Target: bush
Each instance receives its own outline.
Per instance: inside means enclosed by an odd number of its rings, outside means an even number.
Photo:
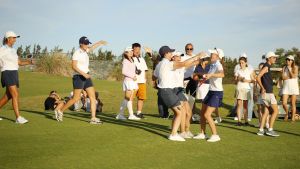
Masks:
[[[40,72],[44,72],[44,73],[57,75],[66,76],[71,76],[73,72],[72,68],[71,67],[71,60],[65,54],[61,53],[50,53],[52,54],[45,55],[38,60],[36,66],[36,70]]]

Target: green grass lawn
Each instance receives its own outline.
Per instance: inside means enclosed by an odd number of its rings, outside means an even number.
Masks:
[[[205,141],[191,140],[184,142],[172,142],[166,139],[169,133],[170,120],[157,119],[156,93],[155,89],[148,88],[148,99],[145,103],[144,110],[147,115],[147,119],[140,121],[116,121],[114,118],[119,108],[123,95],[120,82],[102,81],[94,80],[95,87],[99,92],[104,104],[104,113],[100,114],[100,118],[104,121],[104,125],[90,125],[88,122],[90,115],[84,112],[65,112],[64,122],[60,123],[52,119],[53,112],[45,113],[43,109],[43,101],[51,90],[56,90],[65,97],[72,89],[71,78],[52,76],[38,73],[20,72],[21,114],[31,122],[24,125],[18,125],[14,123],[15,117],[10,103],[0,110],[0,115],[4,120],[0,121],[0,168],[17,169],[25,169],[30,168],[45,169],[98,168],[138,168],[169,169],[196,168],[220,168],[224,169],[235,168],[280,168],[289,169],[300,168],[300,123],[291,123],[283,122],[280,118],[274,126],[281,136],[277,138],[256,136],[257,128],[251,127],[236,127],[234,121],[226,116],[231,108],[234,101],[233,97],[234,85],[225,85],[224,108],[219,109],[225,121],[216,128],[222,140],[216,143],[209,143]],[[192,124],[192,132],[197,133],[199,129],[199,124]],[[250,123],[256,124],[258,120],[254,120]],[[1,89],[1,95],[5,91]]]

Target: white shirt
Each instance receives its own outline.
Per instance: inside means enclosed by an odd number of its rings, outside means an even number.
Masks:
[[[83,50],[79,48],[80,49],[77,49],[74,53],[72,57],[72,60],[76,60],[77,62],[77,68],[84,72],[84,73],[88,73],[89,71],[89,57],[86,51],[83,51]],[[76,71],[74,74],[78,74]]]
[[[154,76],[158,78],[158,88],[173,88],[177,87],[175,81],[175,71],[173,67],[174,62],[172,62],[169,60],[165,58],[163,60],[159,62],[159,63],[156,67],[154,72]]]
[[[211,91],[223,91],[222,80],[222,78],[210,78],[209,81],[210,84],[209,89]],[[212,63],[210,64],[210,68],[208,74],[219,73],[222,71],[223,71],[223,67],[219,60],[214,63]]]
[[[184,88],[184,82],[183,84],[184,80],[184,74],[186,71],[186,69],[184,68],[179,68],[181,69],[176,69],[174,73],[175,73],[175,81],[176,87],[179,87]]]
[[[5,45],[0,48],[0,62],[1,72],[2,72],[6,70],[18,70],[19,67],[18,62],[18,58],[17,51],[13,48],[10,47],[6,45]]]
[[[187,68],[184,74],[184,78],[187,78],[192,77],[193,74],[196,66],[192,66],[192,67]],[[193,53],[192,56],[190,56],[186,54],[185,55],[181,57],[181,60],[182,62],[195,56]]]
[[[243,71],[243,69],[238,69],[235,74],[236,77],[242,77],[246,79],[244,80],[251,80],[251,76],[252,72],[250,68],[246,67]],[[237,89],[245,89],[250,90],[251,88],[250,83],[238,81],[237,85]]]
[[[137,81],[135,82],[140,83],[146,83],[146,80],[145,71],[149,70],[148,69],[147,65],[143,57],[136,58],[138,57],[133,57],[134,62],[137,68],[137,69],[141,70],[141,71],[140,75],[135,76],[137,77]]]
[[[240,68],[240,66],[241,65],[237,64],[234,69],[234,74],[236,74],[236,73]],[[253,66],[252,66],[248,64],[247,67],[252,73],[254,70]]]

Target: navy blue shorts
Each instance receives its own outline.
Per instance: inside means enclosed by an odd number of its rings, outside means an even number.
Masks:
[[[73,89],[86,89],[93,86],[93,84],[91,78],[87,79],[84,76],[80,75],[74,75],[73,78]]]
[[[214,107],[216,108],[221,107],[222,103],[223,95],[223,91],[209,91],[203,101],[203,103],[207,105],[207,106]]]
[[[3,88],[5,87],[14,86],[14,85],[18,87],[19,87],[19,83],[18,72],[17,70],[6,70],[2,72],[1,73],[1,83]]]
[[[183,101],[188,101],[184,93],[185,93],[185,89],[183,88],[176,88],[174,89],[176,94],[178,97],[180,101],[185,102]]]
[[[160,98],[167,107],[170,108],[176,107],[181,105],[179,97],[176,95],[175,90],[176,89],[166,88],[159,88],[158,91],[158,97],[160,97]]]

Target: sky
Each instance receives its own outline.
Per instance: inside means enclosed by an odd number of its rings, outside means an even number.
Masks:
[[[194,43],[195,54],[216,47],[224,50],[225,56],[236,58],[242,53],[247,53],[250,64],[256,66],[261,61],[261,56],[267,52],[280,48],[290,49],[294,47],[300,48],[300,0],[212,0],[208,1],[194,0],[162,0],[158,1],[150,0],[112,0],[108,1],[96,0],[84,1],[80,0],[0,0],[0,34],[2,38],[7,30],[11,30],[22,36],[15,46],[39,44],[43,47],[53,48],[58,45],[66,51],[78,46],[78,39],[82,36],[87,36],[91,42],[106,40],[109,44],[102,49],[111,50],[115,55],[120,55],[126,46],[130,46],[134,41],[158,51],[161,46],[166,45],[183,52],[186,43]]]

